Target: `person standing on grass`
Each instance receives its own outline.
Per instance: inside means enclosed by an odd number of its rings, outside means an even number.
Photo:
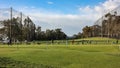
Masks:
[[[74,40],[72,40],[72,45],[74,45]]]
[[[116,41],[116,44],[118,44],[118,38]]]
[[[52,45],[54,42],[54,40],[52,40]]]

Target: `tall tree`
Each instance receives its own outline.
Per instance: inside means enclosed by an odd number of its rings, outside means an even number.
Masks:
[[[92,33],[92,29],[88,26],[87,26],[83,28],[83,33],[84,37],[91,37]]]

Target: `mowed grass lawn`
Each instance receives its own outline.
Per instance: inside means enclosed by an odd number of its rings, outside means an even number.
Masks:
[[[31,68],[120,68],[120,51],[119,46],[114,44],[115,45],[69,45],[71,46],[67,45],[68,46],[64,45],[21,45],[17,46],[17,45],[10,46],[4,45],[0,45],[0,58],[1,56],[0,64],[1,62],[0,67],[2,67],[21,68],[22,66],[21,62],[22,63],[24,63],[23,66],[27,64],[29,66],[28,68],[30,68],[30,65],[32,66]],[[14,63],[12,62],[13,60],[14,62]],[[11,63],[6,63],[9,62]],[[27,66],[25,67],[26,68],[27,68]],[[6,60],[7,59],[9,60]],[[12,63],[14,64],[11,64]],[[18,66],[20,67],[17,67]]]

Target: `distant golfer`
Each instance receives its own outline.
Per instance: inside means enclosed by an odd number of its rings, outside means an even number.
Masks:
[[[74,40],[72,40],[72,45],[74,45]]]
[[[116,44],[118,44],[118,38],[116,41]]]

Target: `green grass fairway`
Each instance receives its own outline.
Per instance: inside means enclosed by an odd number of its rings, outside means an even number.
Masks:
[[[49,45],[22,45],[16,46],[18,45],[10,46],[0,45],[0,67],[21,68],[120,68],[120,53],[119,46],[117,45],[72,45],[74,46],[56,45],[51,46]]]
[[[76,39],[77,40],[116,40],[116,39],[104,37],[92,37],[88,38]]]

